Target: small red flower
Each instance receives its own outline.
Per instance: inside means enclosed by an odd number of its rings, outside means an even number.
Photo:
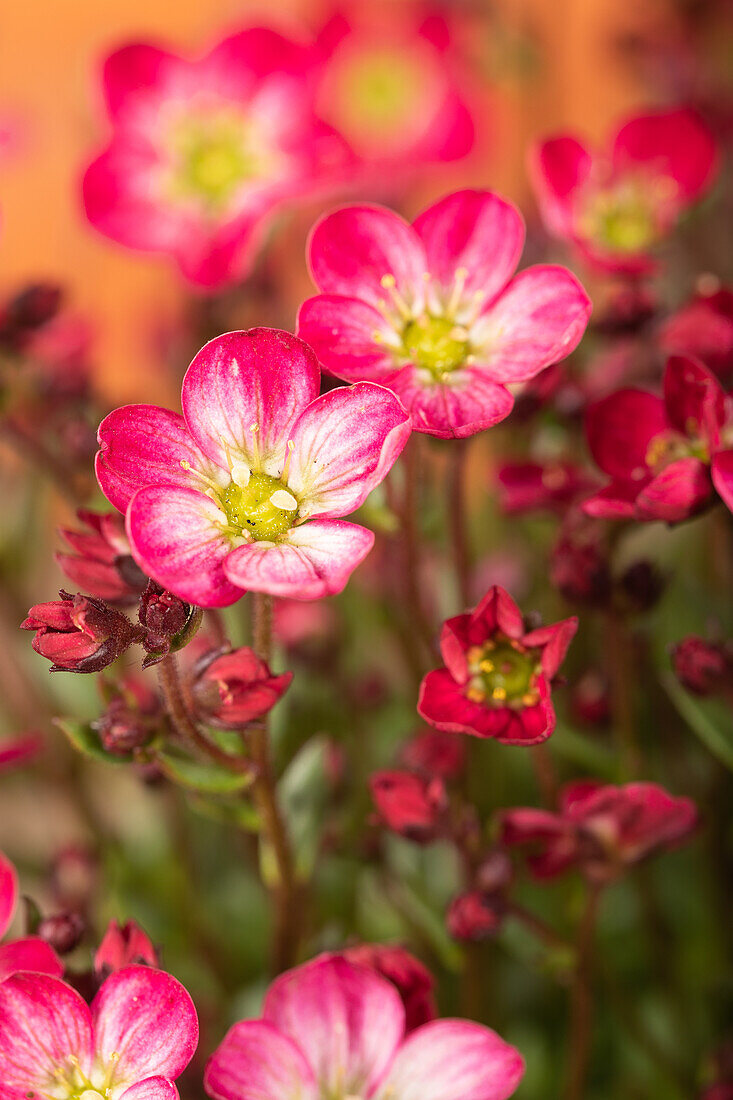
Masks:
[[[381,819],[388,828],[410,839],[421,842],[428,842],[436,837],[447,802],[446,793],[442,780],[438,778],[427,778],[413,773],[401,771],[379,771],[372,776],[370,782],[372,797]]]
[[[242,647],[229,652],[216,651],[201,659],[194,673],[193,692],[197,708],[206,721],[223,728],[239,728],[267,713],[284,694],[293,679],[291,671],[274,676],[267,665],[249,647]]]
[[[663,323],[658,332],[658,341],[663,351],[669,354],[686,355],[698,359],[723,381],[727,381],[733,373],[733,288],[722,287],[709,294],[700,293]]]
[[[103,514],[80,508],[76,514],[80,522],[89,528],[89,532],[62,528],[58,531],[75,553],[57,553],[54,558],[66,576],[80,589],[101,599],[119,603],[135,601],[146,584],[146,578],[132,558],[128,541],[125,533],[124,518],[116,513]]]
[[[145,964],[154,968],[159,968],[158,955],[151,941],[144,931],[133,920],[121,925],[115,920],[111,920],[94,956],[94,972],[105,979],[110,974],[130,965]]]
[[[716,694],[727,689],[733,693],[733,648],[729,645],[709,641],[697,636],[691,635],[678,642],[672,649],[672,665],[677,678],[688,691],[701,696]]]
[[[550,685],[558,670],[577,628],[576,617],[526,633],[520,610],[504,590],[494,585],[473,611],[451,618],[444,623],[441,636],[441,650],[446,667],[432,671],[422,681],[417,709],[423,719],[438,729],[453,733],[464,732],[510,744],[535,744],[547,739],[554,730],[555,716],[550,697]]]
[[[448,930],[451,936],[457,940],[480,941],[497,933],[501,927],[504,915],[503,907],[499,895],[488,895],[476,890],[457,896],[450,904],[446,918]]]
[[[391,981],[396,987],[402,999],[405,1011],[405,1034],[437,1017],[437,1013],[433,991],[435,982],[431,973],[419,960],[399,945],[361,944],[345,950],[342,954],[349,962],[372,970]]]
[[[140,632],[123,614],[99,600],[79,594],[73,596],[61,590],[61,600],[34,605],[21,625],[21,629],[37,631],[32,643],[34,650],[52,662],[51,671],[66,671],[82,673],[98,672],[112,663],[135,641],[139,640]]]

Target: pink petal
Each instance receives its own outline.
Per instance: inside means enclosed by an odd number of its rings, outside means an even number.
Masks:
[[[497,630],[511,638],[521,639],[524,631],[522,614],[517,604],[501,586],[493,585],[487,592],[471,613],[469,636],[470,644],[479,644],[488,638]]]
[[[215,1100],[317,1100],[320,1095],[311,1069],[299,1046],[266,1020],[250,1020],[235,1024],[210,1058],[205,1071],[204,1083],[207,1094]]]
[[[465,190],[448,195],[421,214],[413,224],[424,246],[427,258],[427,269],[448,293],[454,284],[457,270],[466,271],[465,294],[467,298],[480,292],[483,301],[489,301],[505,286],[516,269],[524,243],[524,225],[521,215],[513,205],[489,191]]]
[[[391,1062],[402,1037],[404,1026],[404,1010],[400,996],[392,984],[372,971],[354,966],[339,956],[325,956],[280,976],[271,986],[265,1000],[263,1018],[297,1043],[315,1073],[321,1095],[367,1096],[383,1077]]]
[[[0,945],[0,982],[12,974],[22,971],[29,971],[51,975],[57,977],[63,976],[65,967],[63,963],[49,944],[37,937],[27,937]]]
[[[525,635],[523,639],[523,644],[528,647],[542,647],[541,661],[543,674],[548,680],[552,680],[557,673],[564,659],[570,644],[578,629],[578,618],[574,616],[558,623],[539,628]]]
[[[181,465],[186,461],[194,471],[208,472],[211,464],[201,453],[188,432],[183,417],[169,410],[150,405],[130,405],[116,409],[103,420],[98,429],[99,451],[96,458],[96,474],[102,491],[114,506],[123,513],[137,490],[147,485],[197,487],[197,483],[191,472]]]
[[[351,574],[371,550],[374,540],[373,532],[357,525],[338,520],[315,519],[292,529],[285,540],[275,544],[256,541],[235,549],[225,560],[225,573],[232,583],[251,590],[300,599],[314,599],[340,592],[345,586]]]
[[[118,1100],[179,1100],[179,1093],[175,1085],[167,1077],[155,1076],[134,1084],[123,1092]]]
[[[469,1021],[443,1019],[427,1023],[409,1035],[398,1052],[387,1077],[375,1100],[455,1100],[505,1100],[513,1094],[524,1073],[524,1062],[519,1052],[488,1028]]]
[[[720,430],[727,420],[726,395],[717,377],[700,362],[690,357],[672,354],[667,363],[664,378],[664,397],[667,416],[671,425],[685,435],[701,436],[715,445],[718,440]]]
[[[103,1064],[108,1064],[114,1052],[118,1054],[114,1079],[120,1082],[158,1076],[175,1079],[186,1068],[197,1047],[199,1031],[195,1008],[189,994],[175,978],[165,972],[146,966],[130,966],[114,973],[103,983],[91,1006],[98,1055]]]
[[[574,216],[573,202],[576,191],[585,182],[591,170],[592,160],[590,153],[572,136],[562,136],[543,142],[530,152],[530,174],[540,210],[548,230],[555,236],[566,237],[572,233]]]
[[[585,429],[590,450],[597,465],[613,478],[638,480],[649,472],[646,460],[650,442],[657,435],[667,429],[667,419],[663,402],[658,396],[637,389],[622,389],[588,407],[585,417]]]
[[[78,993],[58,978],[42,974],[21,973],[13,975],[0,984],[0,1085],[21,1092],[38,1090],[43,1095],[47,1094],[60,1067],[69,1068],[71,1057],[78,1059],[82,1071],[89,1072],[94,1053],[92,1023],[89,1008]]]
[[[18,891],[17,875],[13,864],[0,851],[0,938],[5,934],[12,920],[17,901]]]
[[[334,294],[324,294],[306,300],[300,307],[297,326],[298,335],[312,347],[322,365],[330,373],[349,382],[365,380],[384,383],[398,371],[394,359],[382,343],[377,343],[377,338],[383,334],[390,338],[391,330],[384,318],[374,307],[365,302]]]
[[[638,517],[648,520],[663,520],[670,523],[682,521],[699,511],[709,500],[712,493],[709,468],[697,458],[685,457],[670,463],[643,488],[636,499],[636,509]]]
[[[227,579],[223,564],[232,547],[229,539],[221,533],[221,525],[227,522],[226,516],[210,498],[194,489],[150,486],[139,491],[130,504],[127,518],[128,534],[133,555],[142,569],[165,587],[186,601],[202,606],[226,606],[236,601],[243,593]]]
[[[322,292],[358,298],[376,307],[390,298],[382,283],[384,276],[393,276],[397,291],[418,309],[423,302],[423,275],[427,268],[426,258],[420,241],[413,228],[391,210],[379,206],[355,205],[340,208],[317,222],[312,232],[309,244],[309,263],[313,279]]]
[[[633,517],[636,512],[636,499],[640,491],[650,479],[646,479],[639,482],[614,482],[582,502],[582,510],[588,515],[598,518],[616,519]]]
[[[614,143],[613,155],[614,163],[621,168],[641,166],[647,167],[658,175],[670,176],[676,182],[680,200],[693,201],[704,191],[711,181],[718,167],[718,151],[714,136],[700,116],[688,108],[654,113],[632,119],[620,129]]]
[[[241,92],[246,92],[254,82],[278,73],[301,74],[309,62],[310,54],[306,46],[286,38],[271,28],[264,26],[254,26],[229,36],[219,43],[200,64],[202,68],[214,74],[220,88],[223,84],[232,95],[239,85]]]
[[[107,57],[104,64],[103,75],[103,87],[108,110],[113,119],[122,112],[136,99],[161,83],[184,64],[180,59],[161,49],[147,43],[132,43],[119,49]]]
[[[711,471],[713,483],[716,490],[728,508],[733,512],[733,450],[728,450],[717,453],[712,460]]]
[[[0,741],[0,771],[22,765],[36,756],[43,750],[43,739],[37,732],[30,732]],[[3,892],[2,881],[2,873],[0,869],[0,898],[1,900]],[[3,934],[2,925],[2,916],[0,915],[0,938]],[[2,901],[0,900],[0,913],[2,909]]]
[[[318,394],[320,374],[314,352],[295,335],[274,329],[257,328],[246,331],[232,332],[216,338],[204,346],[191,363],[183,382],[182,405],[189,431],[203,451],[222,468],[229,469],[229,455],[278,477],[286,457],[286,444],[296,419]]]
[[[298,419],[292,431],[293,447],[287,485],[298,496],[300,517],[317,515],[326,518],[348,515],[359,507],[390,470],[405,445],[411,430],[410,417],[392,391],[364,381],[352,387],[331,390],[313,402]]]
[[[554,731],[556,724],[556,715],[552,704],[548,684],[541,676],[536,684],[540,695],[540,702],[536,705],[517,710],[507,708],[507,722],[501,731],[495,735],[498,742],[504,744],[528,746],[541,743],[548,739]]]
[[[455,372],[448,384],[424,381],[419,371],[410,365],[389,381],[389,387],[400,399],[411,415],[413,430],[443,438],[465,438],[493,426],[508,416],[514,406],[514,398],[505,387],[495,383],[482,368],[466,368]]]
[[[592,308],[590,300],[578,280],[565,268],[552,265],[537,265],[520,272],[471,329],[471,337],[476,343],[476,371],[480,370],[495,382],[505,383],[530,379],[546,367],[563,359],[575,349],[585,332]]]

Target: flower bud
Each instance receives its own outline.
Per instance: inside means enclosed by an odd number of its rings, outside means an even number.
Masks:
[[[76,516],[90,531],[83,531],[61,528],[59,533],[75,553],[56,553],[55,560],[64,573],[75,585],[94,596],[116,603],[130,602],[138,597],[146,584],[147,579],[132,558],[124,526],[124,518],[116,513],[104,514],[79,508]]]
[[[374,971],[389,980],[397,989],[402,999],[405,1011],[405,1029],[406,1033],[436,1018],[437,1013],[433,993],[435,983],[432,974],[419,960],[399,945],[361,944],[344,950],[343,954],[350,962]]]
[[[213,725],[223,728],[239,728],[267,713],[283,695],[292,680],[292,672],[273,675],[268,666],[248,647],[241,647],[232,651],[214,651],[203,658],[194,669],[192,692],[200,716]]]
[[[442,780],[438,778],[426,778],[410,772],[390,771],[380,771],[371,776],[370,785],[373,800],[383,823],[392,830],[410,839],[420,842],[428,842],[438,835],[440,823],[447,804],[446,792]]]
[[[465,740],[454,734],[433,730],[425,730],[408,741],[401,754],[402,762],[411,769],[432,776],[437,776],[445,780],[455,779],[463,773],[466,762],[466,745]]]
[[[43,918],[36,929],[36,934],[53,948],[60,955],[68,954],[76,948],[81,941],[86,931],[86,926],[81,914],[70,911]]]
[[[697,636],[692,635],[683,639],[672,648],[671,657],[674,671],[681,684],[690,692],[702,696],[720,693],[727,690],[733,690],[733,650],[729,645],[711,642]]]
[[[513,876],[513,864],[507,853],[498,848],[486,854],[483,859],[476,874],[476,883],[480,891],[485,895],[504,893],[511,883]]]
[[[449,907],[446,920],[449,933],[456,939],[476,942],[490,937],[500,930],[504,914],[504,907],[501,898],[491,895],[485,895],[478,891],[473,891],[455,897]]]
[[[619,583],[621,595],[632,610],[641,613],[651,610],[656,604],[663,593],[665,586],[665,577],[654,563],[642,560],[635,563],[628,567],[621,577]]]
[[[0,312],[0,345],[10,350],[20,350],[29,335],[52,319],[59,309],[62,293],[61,288],[53,284],[39,284],[29,285],[7,302]]]
[[[124,967],[135,964],[144,964],[155,968],[159,966],[158,955],[150,939],[134,921],[129,921],[121,926],[112,919],[94,957],[94,971],[99,977],[104,977]]]
[[[570,709],[575,720],[581,725],[601,727],[607,725],[611,716],[610,695],[607,681],[601,673],[594,669],[590,669],[580,677],[571,689],[570,698]]]
[[[126,755],[134,749],[144,746],[150,739],[151,733],[139,712],[128,706],[121,697],[111,701],[105,713],[92,724],[98,733],[102,745],[107,752],[120,755]]]
[[[61,590],[61,599],[33,606],[20,628],[37,631],[32,643],[34,650],[52,662],[51,671],[67,671],[81,673],[99,672],[112,663],[134,642],[139,641],[141,632],[121,613],[100,600],[80,594],[73,596]]]

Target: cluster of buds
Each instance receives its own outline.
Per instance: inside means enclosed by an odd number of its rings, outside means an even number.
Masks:
[[[162,715],[160,699],[141,677],[128,676],[121,679],[102,716],[92,723],[106,752],[116,755],[126,755],[147,745],[160,727]]]

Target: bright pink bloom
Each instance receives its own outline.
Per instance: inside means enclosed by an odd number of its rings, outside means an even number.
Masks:
[[[313,347],[326,370],[347,381],[370,380],[392,388],[412,414],[413,429],[444,438],[469,436],[506,418],[515,402],[508,384],[529,380],[544,368],[567,356],[581,340],[590,312],[591,302],[573,275],[561,266],[536,265],[513,276],[524,243],[524,224],[517,209],[493,193],[467,190],[449,195],[422,213],[411,226],[391,210],[377,206],[346,206],[318,221],[310,238],[309,260],[312,276],[322,294],[306,301],[299,311],[298,332]]]
[[[504,908],[500,897],[476,890],[460,895],[453,899],[447,912],[446,921],[450,935],[457,940],[480,941],[497,933],[502,926],[504,915]]]
[[[134,964],[145,964],[155,968],[159,967],[158,955],[151,941],[144,931],[133,920],[121,925],[115,920],[111,920],[94,956],[94,969],[97,974],[105,977],[112,973]]]
[[[658,333],[658,340],[662,349],[669,354],[687,355],[700,360],[723,381],[727,381],[733,372],[733,288],[723,287],[709,294],[700,293],[662,324]]]
[[[246,589],[309,600],[339,592],[373,545],[374,533],[340,518],[356,510],[394,464],[410,433],[409,417],[391,391],[369,383],[332,390],[319,398],[319,368],[312,350],[292,334],[264,328],[226,334],[211,341],[196,355],[183,380],[183,416],[151,405],[126,406],[111,413],[100,425],[97,478],[107,498],[127,516],[127,529],[133,555],[145,572],[182,599],[201,606],[224,606],[237,601]]]
[[[0,944],[0,983],[17,971],[35,971],[60,976],[64,971],[64,965],[50,945],[37,936],[29,936]],[[0,851],[0,939],[5,935],[13,919],[18,901],[18,884],[16,871],[11,862]],[[0,1097],[4,1099],[1,1089],[4,1082],[0,1079]]]
[[[131,556],[123,519],[116,513],[105,514],[79,508],[76,516],[92,533],[63,528],[58,531],[75,553],[57,553],[54,558],[64,573],[79,589],[101,599],[116,602],[128,602],[136,600],[146,583],[146,579]]]
[[[225,728],[239,728],[267,713],[284,694],[293,679],[291,671],[274,676],[265,662],[249,647],[243,647],[230,651],[214,651],[203,658],[194,671],[192,690],[198,711],[209,723]]]
[[[34,758],[38,755],[42,748],[43,742],[40,734],[35,732],[29,732],[0,741],[0,772],[19,766]]]
[[[645,782],[631,783],[624,786],[606,786],[596,781],[587,780],[568,784],[562,793],[559,813],[527,808],[506,811],[501,818],[503,843],[509,846],[530,844],[533,850],[528,862],[535,875],[542,878],[554,877],[571,867],[579,867],[589,877],[599,880],[615,877],[625,866],[639,861],[659,850],[673,846],[690,834],[696,823],[696,809],[690,798],[674,798],[660,786]]]
[[[463,1020],[433,1020],[405,1036],[405,1013],[401,999],[393,984],[369,969],[355,966],[342,957],[325,955],[280,976],[267,992],[262,1018],[235,1023],[209,1061],[205,1074],[205,1090],[215,1100],[315,1100],[326,1096],[334,1100],[361,1097],[382,1100],[506,1100],[515,1090],[525,1069],[521,1055],[487,1027]]]
[[[342,951],[343,956],[351,963],[369,969],[386,978],[396,987],[401,997],[405,1013],[405,1035],[437,1017],[437,1011],[433,992],[435,981],[429,970],[415,957],[399,945],[361,944]]]
[[[442,779],[435,777],[425,777],[414,773],[394,770],[377,772],[370,779],[371,794],[381,819],[388,828],[415,841],[428,842],[436,836],[443,816],[447,807],[447,798]]]
[[[210,290],[241,278],[250,268],[272,216],[286,205],[323,189],[343,165],[346,151],[341,140],[313,111],[313,51],[261,26],[229,36],[198,60],[188,61],[148,43],[129,44],[106,58],[102,81],[112,130],[110,144],[87,169],[82,190],[87,217],[98,230],[129,248],[172,255],[188,280]]]
[[[466,745],[462,740],[443,732],[430,729],[421,732],[406,743],[401,754],[402,762],[408,767],[418,772],[439,777],[444,780],[457,779],[463,772],[466,764],[467,754]]]
[[[447,620],[442,627],[440,646],[446,667],[429,672],[421,684],[417,710],[424,720],[438,729],[454,733],[463,732],[509,744],[535,744],[547,739],[555,728],[555,716],[550,697],[550,688],[577,628],[577,618],[572,618],[527,632],[519,608],[502,588],[492,586],[474,610]]]
[[[90,1007],[75,990],[57,978],[39,974],[19,973],[0,984],[0,1097],[4,1100],[21,1100],[28,1096],[118,1100],[177,1100],[178,1094],[174,1082],[188,1064],[198,1044],[198,1020],[189,994],[175,978],[161,971],[143,966],[130,966],[111,975],[103,984]]]
[[[497,477],[501,487],[500,502],[502,509],[509,514],[521,514],[535,510],[545,510],[563,512],[576,500],[592,491],[597,485],[597,479],[580,466],[568,461],[556,461],[545,463],[526,462],[508,463],[498,468]]]
[[[537,199],[548,231],[559,238],[571,241],[592,261],[609,270],[631,273],[646,272],[652,265],[651,252],[674,227],[683,213],[702,196],[715,178],[718,156],[715,139],[702,120],[693,111],[681,109],[635,117],[625,123],[614,136],[608,151],[597,156],[573,136],[565,135],[546,140],[533,150],[531,169]]]
[[[591,453],[599,467],[613,480],[581,505],[588,514],[604,518],[629,518],[678,522],[688,518],[709,505],[715,488],[729,508],[733,511],[733,400],[727,398],[716,377],[697,360],[681,356],[671,356],[665,370],[663,398],[639,389],[622,389],[589,407],[586,416],[586,432]]]
[[[73,596],[62,591],[60,600],[48,602],[31,607],[27,617],[21,624],[21,629],[36,631],[32,644],[35,651],[52,662],[51,671],[67,671],[81,673],[89,673],[101,671],[119,657],[131,644],[139,639],[141,631],[121,613],[97,599],[79,594]]]

